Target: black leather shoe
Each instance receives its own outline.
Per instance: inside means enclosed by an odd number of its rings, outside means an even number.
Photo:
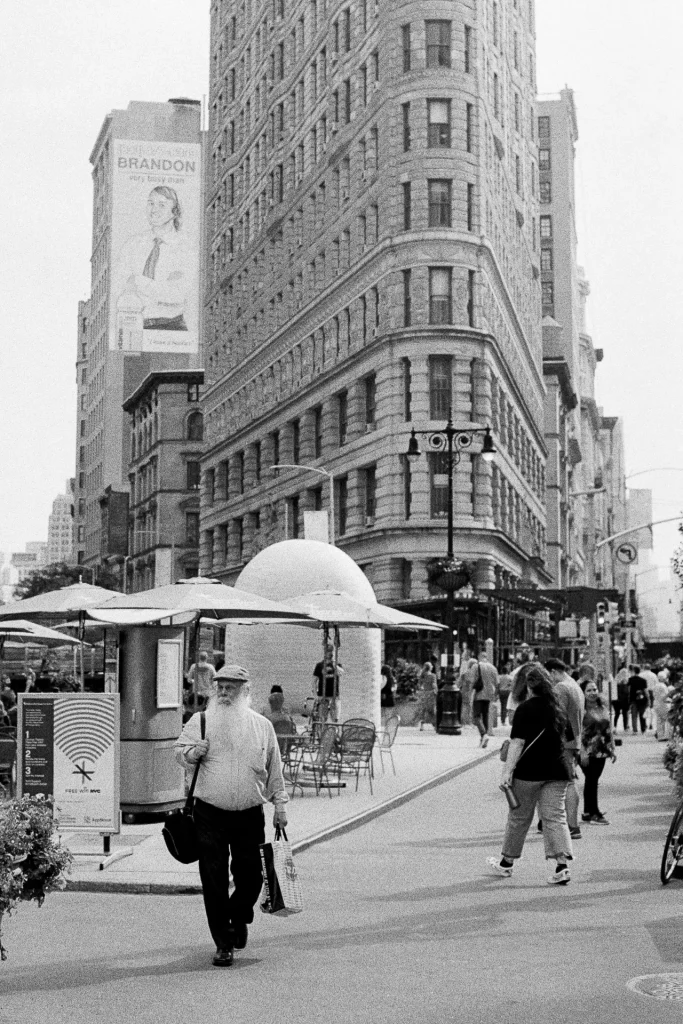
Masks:
[[[212,962],[214,966],[221,967],[231,966],[233,963],[233,951],[232,947],[218,947]]]
[[[248,927],[246,923],[232,923],[231,928],[233,935],[233,944],[236,949],[243,949],[246,947],[248,939]]]

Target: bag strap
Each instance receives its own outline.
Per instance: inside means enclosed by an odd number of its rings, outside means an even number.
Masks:
[[[519,762],[523,756],[543,734],[545,731],[545,727],[531,742],[528,746],[525,746],[520,755],[518,759],[517,764],[519,764]]]
[[[196,764],[191,784],[188,793],[185,805],[185,810],[189,812],[192,808],[192,803],[193,795],[198,775],[201,759],[196,762]],[[200,721],[201,739],[205,739],[206,723],[205,714],[202,710],[200,714]]]

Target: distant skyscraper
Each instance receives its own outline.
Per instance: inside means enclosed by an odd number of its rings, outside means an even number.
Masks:
[[[499,454],[493,467],[465,451],[455,474],[456,554],[474,565],[478,591],[545,582],[543,394],[539,272],[533,5],[515,0],[487,4],[381,0],[240,5],[221,0],[213,4],[207,242],[210,247],[205,336],[207,454],[202,512],[202,570],[232,580],[255,551],[272,540],[303,535],[304,512],[328,506],[327,472],[334,475],[337,541],[365,569],[381,599],[433,602],[427,563],[446,552],[447,479],[444,452],[430,450],[412,465],[405,459],[411,428],[443,427],[451,410],[456,424],[491,424]],[[491,626],[490,603],[475,597],[469,614],[481,638]],[[288,469],[275,478],[268,470],[273,463],[313,464],[323,475]]]
[[[73,527],[72,514],[73,492],[72,481],[67,481],[66,492],[57,496],[53,501],[51,514],[48,518],[48,534],[46,560],[48,564],[71,561],[73,547]]]
[[[95,563],[109,554],[101,522],[113,511],[101,508],[102,497],[127,491],[128,451],[124,451],[123,438],[127,431],[122,402],[152,370],[192,367],[199,363],[200,230],[203,205],[200,102],[179,98],[165,103],[131,102],[126,110],[113,110],[105,119],[90,157],[93,168],[92,284],[90,301],[79,304],[77,364],[78,382],[78,424],[74,505],[75,552],[78,562]],[[125,502],[115,501],[116,509],[125,509]]]

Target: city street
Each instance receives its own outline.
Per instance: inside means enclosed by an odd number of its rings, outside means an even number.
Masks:
[[[534,833],[512,880],[487,875],[486,856],[499,853],[506,803],[497,789],[500,761],[491,759],[358,829],[297,856],[307,902],[305,914],[285,920],[258,918],[245,951],[237,953],[234,968],[221,970],[211,967],[212,948],[198,896],[147,896],[65,893],[50,897],[42,910],[24,905],[3,930],[10,960],[0,966],[1,1024],[142,1022],[237,1021],[243,1024],[278,1022],[467,1022],[471,1024],[546,1024],[571,1020],[626,1023],[679,1020],[681,1003],[649,998],[626,987],[637,976],[683,972],[683,882],[659,885],[659,859],[674,803],[671,784],[661,765],[663,746],[648,737],[626,737],[615,766],[606,766],[600,804],[612,823],[610,827],[584,826],[569,887],[548,887],[541,839]],[[296,839],[296,800],[292,805],[290,838]]]

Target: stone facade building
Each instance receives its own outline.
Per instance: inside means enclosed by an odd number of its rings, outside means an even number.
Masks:
[[[422,609],[444,598],[428,584],[427,564],[446,553],[445,460],[422,441],[423,456],[410,464],[405,456],[411,430],[437,430],[451,413],[456,426],[491,425],[498,454],[493,466],[466,452],[455,472],[455,553],[474,567],[469,615],[480,619],[479,640],[495,631],[496,594],[546,584],[544,392],[541,331],[533,5],[526,0],[454,4],[436,0],[278,0],[237,4],[216,0],[212,7],[210,123],[204,361],[206,372],[201,571],[233,582],[247,560],[272,541],[303,535],[303,512],[328,506],[327,481],[302,467],[311,465],[335,477],[335,540],[365,569],[379,599]],[[272,464],[302,465],[273,477]]]
[[[198,568],[200,460],[203,438],[203,416],[199,408],[199,397],[204,375],[202,370],[163,370],[150,373],[122,406],[128,417],[128,480],[129,486],[127,556],[119,560],[125,577],[124,592],[136,592],[175,582],[179,578],[196,577]]]
[[[199,101],[180,99],[165,103],[131,102],[125,110],[113,110],[105,118],[90,156],[93,182],[93,208],[90,300],[79,304],[77,349],[78,401],[76,466],[74,504],[74,547],[78,563],[93,565],[113,555],[102,525],[111,523],[111,495],[118,509],[127,490],[127,452],[124,442],[126,419],[121,406],[123,401],[153,369],[197,366],[200,353],[117,351],[110,348],[110,309],[117,299],[112,293],[113,260],[120,254],[112,252],[112,221],[115,165],[114,150],[119,140],[144,143],[202,144]],[[128,231],[136,230],[131,219]],[[166,180],[157,174],[155,181]]]
[[[52,511],[48,518],[47,545],[46,559],[48,564],[52,564],[56,562],[68,562],[72,560],[73,542],[72,509],[73,505],[73,480],[68,480],[64,493],[56,496],[52,504]]]

